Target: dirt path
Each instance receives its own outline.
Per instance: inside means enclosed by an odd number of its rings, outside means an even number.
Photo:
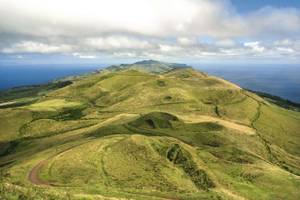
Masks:
[[[92,141],[88,140],[90,141],[86,141],[79,144],[74,145],[57,153],[56,154],[51,156],[46,159],[41,161],[33,167],[29,173],[28,178],[28,180],[32,183],[36,185],[54,186],[59,186],[47,181],[40,179],[39,174],[44,165],[48,164],[47,163],[50,159],[60,155],[74,148]]]
[[[41,170],[41,168],[45,165],[48,160],[43,160],[33,167],[29,174],[28,178],[30,182],[36,185],[41,185],[50,186],[53,184],[50,184],[50,183],[39,178],[39,174]]]

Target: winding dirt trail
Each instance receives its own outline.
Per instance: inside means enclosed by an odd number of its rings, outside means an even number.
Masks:
[[[28,178],[30,182],[36,185],[43,185],[48,186],[52,186],[54,185],[50,183],[41,179],[40,180],[39,174],[41,170],[42,167],[46,164],[48,160],[45,160],[41,161],[36,165],[33,167],[29,174]]]
[[[74,145],[55,154],[51,156],[46,159],[41,161],[33,167],[29,173],[28,178],[28,180],[32,183],[36,185],[53,186],[58,186],[58,185],[51,183],[48,181],[47,181],[40,179],[39,174],[44,165],[48,164],[47,163],[50,159],[60,155],[74,148],[90,142],[91,142],[90,140],[79,144]]]

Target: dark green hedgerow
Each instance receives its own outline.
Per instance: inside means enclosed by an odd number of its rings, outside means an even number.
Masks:
[[[34,97],[38,96],[39,93],[46,92],[62,88],[72,84],[72,81],[66,80],[68,81],[62,81],[52,82],[44,84],[37,85],[33,85],[18,87],[13,88],[5,90],[0,91],[0,102],[3,101],[7,101],[15,99],[30,97]]]
[[[195,162],[192,160],[191,155],[183,150],[178,144],[173,144],[167,151],[167,156],[168,160],[172,162],[176,165],[182,168],[184,171],[191,179],[198,188],[203,190],[207,190],[215,186],[212,180],[208,177],[207,173],[203,170],[198,168]]]

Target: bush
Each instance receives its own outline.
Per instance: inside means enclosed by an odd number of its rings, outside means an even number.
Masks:
[[[192,159],[190,154],[182,149],[179,144],[173,144],[167,151],[167,159],[182,168],[184,171],[191,179],[197,187],[198,188],[203,190],[207,190],[210,188],[215,186],[212,180],[208,177],[207,173],[203,170],[198,168],[196,164]]]

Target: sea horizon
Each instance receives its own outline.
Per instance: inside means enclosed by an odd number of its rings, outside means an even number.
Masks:
[[[232,82],[243,88],[266,93],[280,97],[284,99],[287,99],[296,103],[300,103],[300,64],[228,64],[202,64],[194,63],[188,65],[193,67],[210,75],[217,76]],[[112,64],[98,64],[93,63],[89,64],[0,64],[0,91],[17,87],[32,85],[42,84],[66,77],[70,76],[87,74],[106,67]]]

